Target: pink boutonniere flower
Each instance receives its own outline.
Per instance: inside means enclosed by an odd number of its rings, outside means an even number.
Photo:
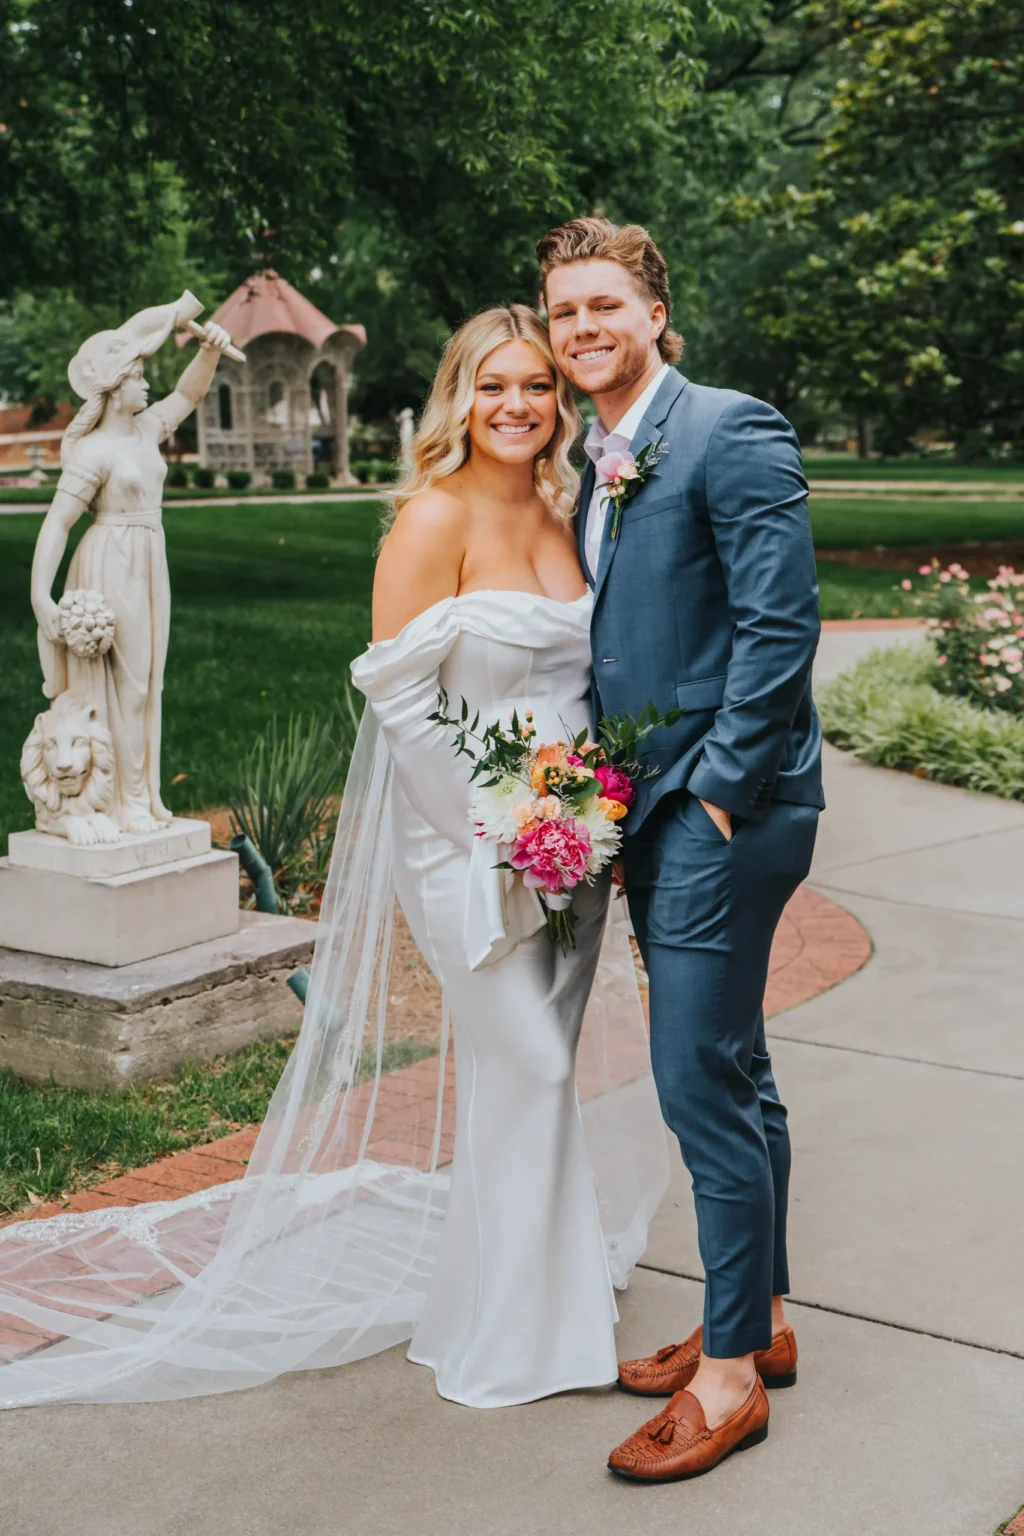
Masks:
[[[613,452],[605,455],[597,462],[596,471],[608,487],[604,498],[605,504],[613,507],[610,534],[612,540],[617,539],[623,508],[644,485],[668,450],[661,444],[647,443],[635,457],[629,452]]]

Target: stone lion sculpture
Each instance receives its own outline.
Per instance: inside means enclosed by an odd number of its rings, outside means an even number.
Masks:
[[[114,801],[114,752],[111,734],[101,721],[95,704],[71,691],[65,691],[37,718],[22,751],[20,769],[26,792],[35,807],[37,830],[62,836],[75,846],[120,842],[121,831],[109,814]]]

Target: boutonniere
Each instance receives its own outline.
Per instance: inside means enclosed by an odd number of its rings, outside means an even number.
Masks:
[[[644,485],[668,450],[663,443],[647,443],[635,457],[629,452],[614,452],[601,457],[596,466],[597,472],[608,485],[603,503],[612,507],[610,538],[614,541],[617,537],[623,509]]]

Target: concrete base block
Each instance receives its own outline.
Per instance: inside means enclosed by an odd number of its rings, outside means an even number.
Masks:
[[[11,865],[91,878],[102,878],[154,867],[207,854],[212,847],[209,822],[176,817],[162,832],[144,836],[123,835],[118,843],[79,847],[54,834],[32,830],[14,833],[9,836],[8,852]]]
[[[124,966],[235,933],[238,928],[238,862],[235,853],[215,851],[169,864],[99,878],[26,867],[0,859],[0,944],[6,948],[111,967]]]
[[[131,965],[109,968],[0,948],[0,1064],[30,1082],[54,1081],[87,1090],[112,1090],[139,1081],[167,1078],[187,1060],[206,1060],[237,1050],[256,1039],[277,1037],[298,1026],[303,1008],[286,984],[288,976],[311,960],[316,924],[288,917],[243,912],[237,933]]]

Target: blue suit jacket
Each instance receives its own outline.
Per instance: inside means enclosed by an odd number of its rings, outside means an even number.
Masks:
[[[810,674],[820,629],[815,565],[799,443],[791,426],[774,408],[747,395],[693,384],[673,369],[658,391],[630,447],[635,455],[647,442],[662,443],[668,452],[625,510],[614,542],[608,515],[596,574],[586,566],[583,532],[595,478],[592,464],[584,472],[577,517],[580,558],[596,596],[591,631],[597,714],[636,714],[651,699],[662,713],[675,706],[687,711],[675,726],[647,737],[644,761],[659,772],[638,786],[638,800],[622,828],[634,834],[663,795],[681,787],[743,818],[762,819],[772,798],[822,807],[820,726],[811,696]]]

